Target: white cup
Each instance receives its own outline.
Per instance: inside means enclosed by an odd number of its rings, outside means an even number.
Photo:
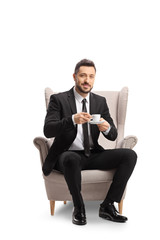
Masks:
[[[94,122],[99,122],[101,117],[101,115],[99,114],[94,114],[90,116],[92,116],[92,117],[91,121]]]

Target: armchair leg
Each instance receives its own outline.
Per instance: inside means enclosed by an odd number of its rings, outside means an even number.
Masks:
[[[118,202],[119,213],[122,214],[123,206],[123,200],[121,200],[119,204]]]
[[[55,201],[54,200],[50,200],[50,207],[52,217],[54,214],[55,205]]]
[[[65,204],[68,202],[64,201],[64,205]]]

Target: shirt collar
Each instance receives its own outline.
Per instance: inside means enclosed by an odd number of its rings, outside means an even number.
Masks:
[[[75,86],[73,89],[75,98],[79,101],[77,102],[80,102],[81,103],[84,98],[77,92],[75,88]],[[85,98],[87,101],[88,104],[89,102],[89,95],[91,94],[88,94]]]

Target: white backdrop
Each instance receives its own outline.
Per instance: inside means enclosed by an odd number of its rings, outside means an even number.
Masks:
[[[0,233],[4,239],[32,239],[36,238],[41,239],[52,239],[57,234],[58,238],[62,239],[67,236],[71,239],[78,237],[90,237],[94,239],[108,237],[124,239],[134,239],[138,237],[151,237],[155,234],[154,239],[159,239],[159,189],[159,126],[160,118],[159,113],[160,47],[160,1],[141,0],[127,1],[88,0],[30,1],[16,1],[0,0],[0,84],[1,88],[0,99],[1,122],[0,127],[1,136],[0,201],[0,217],[4,223]],[[124,213],[129,219],[128,223],[122,225],[104,221],[98,217],[98,210],[99,202],[92,202],[86,203],[86,209],[88,220],[88,225],[82,227],[74,226],[71,222],[72,203],[68,203],[65,207],[62,203],[56,203],[56,212],[54,217],[50,216],[48,203],[43,182],[38,152],[33,145],[33,138],[37,136],[43,136],[43,124],[45,115],[44,88],[49,87],[58,92],[70,89],[74,84],[72,76],[75,64],[83,58],[88,58],[95,62],[97,69],[96,80],[94,90],[119,90],[125,86],[129,86],[129,99],[125,135],[135,134],[139,140],[135,150],[138,155],[138,162],[133,175],[128,185],[127,195],[124,204]]]

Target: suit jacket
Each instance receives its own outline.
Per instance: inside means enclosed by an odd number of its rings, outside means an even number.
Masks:
[[[77,133],[77,127],[73,125],[72,116],[73,114],[77,113],[75,100],[73,88],[68,91],[61,93],[51,95],[44,126],[44,135],[48,138],[55,138],[53,143],[50,149],[42,169],[45,171],[45,163],[51,162],[54,169],[56,162],[57,156],[61,153],[68,150],[71,145],[76,137]],[[103,118],[110,124],[111,128],[107,136],[103,134],[106,139],[113,141],[117,138],[117,130],[111,117],[109,111],[105,98],[91,92],[90,95],[90,114],[101,114],[102,119]],[[97,125],[90,125],[90,129],[93,142],[94,148],[100,151],[105,150],[98,143],[98,139],[100,132]]]

